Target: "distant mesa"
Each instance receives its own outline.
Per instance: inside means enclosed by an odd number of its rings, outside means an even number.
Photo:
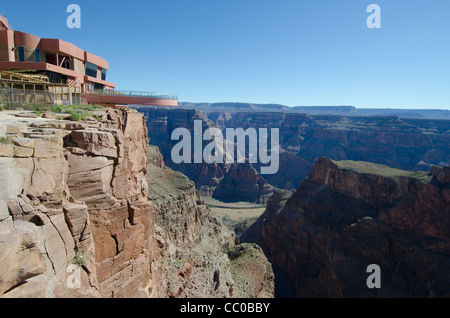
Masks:
[[[438,109],[401,109],[379,108],[358,108],[354,106],[297,106],[291,107],[278,104],[264,104],[242,103],[231,102],[211,103],[200,103],[180,102],[178,107],[186,109],[196,109],[207,113],[218,112],[275,112],[298,113],[303,113],[311,115],[332,115],[355,116],[387,116],[403,118],[430,119],[450,119],[450,110]]]

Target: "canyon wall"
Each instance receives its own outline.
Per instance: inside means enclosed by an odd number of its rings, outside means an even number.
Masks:
[[[9,253],[2,253],[1,294],[7,297],[140,297],[160,294],[159,284],[155,279],[159,274],[149,271],[150,264],[157,264],[160,258],[153,208],[147,199],[148,186],[147,177],[147,151],[147,132],[143,116],[135,111],[106,110],[97,120],[86,123],[47,120],[43,119],[17,121],[12,117],[6,120],[6,142],[1,145],[0,163],[3,177],[0,184],[3,215],[1,224],[2,250]],[[79,265],[76,271],[71,264]]]
[[[197,191],[193,182],[184,175],[165,166],[162,155],[157,147],[149,145],[149,199],[154,207],[156,222],[165,231],[165,254],[167,258],[165,283],[168,297],[186,297],[190,298],[217,297],[223,298],[247,296],[252,298],[259,297],[274,297],[274,278],[271,266],[260,247],[256,246],[235,246],[235,239],[234,234],[224,226],[218,218],[212,215],[211,211]],[[248,268],[255,269],[249,272]]]
[[[232,113],[214,111],[206,113],[191,109],[155,109],[147,107],[137,108],[146,116],[151,144],[159,146],[168,166],[187,175],[196,185],[202,195],[211,196],[223,201],[229,200],[227,193],[233,188],[233,200],[266,203],[274,188],[291,190],[297,188],[302,180],[308,176],[316,160],[323,155],[334,160],[352,160],[373,162],[400,169],[429,171],[433,165],[444,166],[450,164],[450,121],[430,119],[409,119],[394,117],[368,117],[320,115],[311,115],[281,111],[277,112],[259,112],[243,111]],[[272,175],[260,175],[261,164],[242,165],[204,164],[175,165],[170,161],[171,149],[177,142],[171,141],[171,134],[175,128],[183,127],[193,132],[194,120],[203,120],[203,131],[211,127],[216,127],[225,132],[225,128],[269,128],[278,128],[280,133],[280,167],[277,173]]]
[[[177,171],[181,172],[194,182],[197,189],[202,196],[212,197],[225,202],[232,202],[245,201],[265,204],[273,192],[273,188],[259,173],[255,166],[247,162],[246,164],[226,163],[193,163],[174,163],[171,157],[172,149],[180,140],[171,141],[172,133],[176,128],[186,128],[194,137],[194,121],[201,120],[203,133],[209,128],[221,128],[207,118],[204,113],[194,110],[174,109],[170,110],[145,107],[136,107],[137,110],[144,114],[146,119],[149,133],[149,140],[150,144],[157,146],[160,150],[167,166]],[[202,141],[202,150],[210,141]],[[194,142],[191,143],[192,148],[191,153],[194,154]]]
[[[295,291],[291,296],[304,297],[449,297],[450,283],[450,216],[449,212],[450,196],[450,168],[433,167],[430,172],[409,172],[367,162],[343,161],[339,162],[323,157],[317,161],[308,177],[293,194],[277,191],[272,197],[264,214],[259,221],[258,232],[253,228],[253,236],[247,240],[259,240],[270,256],[272,264],[286,274]],[[381,289],[369,289],[366,284],[369,275],[366,271],[370,264],[378,264],[381,269]]]
[[[148,149],[147,128],[143,115],[135,111],[106,109],[84,122],[65,121],[2,113],[0,117],[0,256],[0,297],[112,297],[116,298],[157,297],[233,297],[246,287],[236,284],[231,272],[232,262],[226,253],[235,246],[234,236],[224,228],[219,220],[211,216],[209,209],[197,192],[193,182],[180,173],[165,167],[163,158],[157,147]],[[256,276],[257,288],[251,294],[256,297],[273,297],[273,276],[266,270],[261,276]],[[246,260],[248,264],[268,263],[262,251],[258,250],[259,261]]]

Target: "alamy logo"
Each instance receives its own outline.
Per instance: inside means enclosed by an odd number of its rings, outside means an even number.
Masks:
[[[221,130],[217,128],[209,128],[203,134],[203,123],[200,119],[194,122],[194,134],[193,138],[194,148],[194,152],[192,155],[192,136],[190,131],[185,128],[178,128],[174,130],[171,137],[172,141],[180,141],[172,148],[171,157],[173,162],[177,164],[184,163],[205,163],[210,164],[215,163],[245,163],[247,158],[246,154],[248,153],[248,162],[252,164],[259,164],[267,166],[261,166],[260,174],[274,174],[278,172],[279,166],[279,129],[270,129],[270,136],[268,128],[260,128],[258,132],[255,128],[249,128],[245,131],[241,128],[227,128],[225,140]],[[212,141],[203,148],[203,141]],[[248,152],[246,146],[248,138]],[[269,144],[269,136],[270,138],[270,147]],[[237,155],[235,159],[235,151]]]
[[[69,289],[79,289],[81,286],[81,267],[77,265],[73,264],[70,264],[67,268],[66,270],[69,275],[68,276],[66,280],[66,284]]]
[[[67,8],[66,13],[71,13],[68,17],[66,21],[66,23],[67,27],[71,29],[75,28],[80,29],[81,27],[81,9],[79,5],[75,4],[70,4]]]
[[[369,289],[380,289],[381,287],[381,269],[379,265],[375,264],[372,264],[367,267],[367,273],[371,273],[367,279],[366,284]]]
[[[379,5],[375,4],[372,4],[367,7],[367,13],[371,13],[367,19],[366,23],[368,28],[372,29],[377,28],[375,29],[380,29],[381,27],[381,9]]]

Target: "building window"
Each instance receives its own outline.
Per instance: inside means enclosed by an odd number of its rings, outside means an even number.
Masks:
[[[101,78],[102,80],[106,81],[107,70],[106,69],[102,69]]]
[[[39,62],[41,61],[40,56],[40,51],[39,49],[35,49],[35,62]]]
[[[64,68],[71,70],[72,69],[71,66],[71,62],[67,60],[65,60],[62,64],[61,66]]]
[[[19,46],[18,49],[18,55],[19,61],[24,62],[25,60],[25,55],[24,48],[23,46]]]
[[[96,90],[104,90],[104,85],[102,84],[96,83],[91,84],[93,85],[93,89]]]
[[[92,63],[86,62],[86,68],[85,75],[92,77],[97,77],[97,71],[98,67]]]

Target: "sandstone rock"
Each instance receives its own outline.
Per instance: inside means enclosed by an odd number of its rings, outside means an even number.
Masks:
[[[70,231],[75,242],[77,250],[87,250],[92,242],[92,238],[91,234],[90,223],[88,213],[88,207],[83,204],[70,204],[68,203],[63,205],[63,209],[65,217],[67,223]]]
[[[113,166],[105,166],[104,168],[93,170],[89,170],[82,172],[71,174],[69,171],[69,179],[67,184],[71,194],[77,201],[84,202],[89,205],[111,205],[116,201],[112,195],[111,184],[113,170]],[[86,160],[86,165],[91,166],[99,163],[95,160],[96,162],[92,164],[89,163],[90,160]],[[102,165],[106,162],[102,160]]]
[[[23,192],[24,184],[25,180],[29,180],[32,170],[33,172],[32,162],[31,158],[24,159],[4,158],[0,158],[0,199],[7,199],[16,196]]]
[[[31,113],[23,113],[17,114],[14,116],[21,118],[38,118],[38,115],[35,113],[29,112]]]
[[[1,138],[5,138],[6,136],[6,124],[1,122],[0,123],[0,136]]]
[[[0,157],[14,157],[14,146],[10,144],[1,144],[0,142]]]
[[[91,157],[93,156],[82,156],[78,155],[70,154],[68,159],[69,165],[70,175],[81,173],[98,170],[102,169],[108,166],[112,166],[114,163],[114,161],[105,157],[101,156]]]
[[[75,254],[74,252],[75,246],[73,238],[71,235],[64,218],[64,216],[61,212],[61,214],[50,216],[41,215],[43,223],[44,223],[42,228],[45,238],[45,250],[51,262],[55,275],[65,271],[67,264],[71,262]]]
[[[117,148],[116,144],[116,140],[113,135],[109,132],[102,132],[94,130],[84,130],[82,131],[73,131],[70,135],[71,141],[78,147],[87,150],[88,153],[93,155],[109,157],[110,158],[117,158],[118,156]]]
[[[39,138],[35,140],[35,146],[34,157],[39,158],[61,158],[62,156],[62,148],[63,150],[61,143],[62,140],[56,137],[52,137],[47,139]]]
[[[39,241],[39,235],[35,225],[26,222],[18,221],[4,221],[0,223],[0,254],[0,295],[17,285],[32,277],[42,274],[46,269],[44,258],[38,247]]]
[[[63,160],[59,157],[47,157],[45,158],[17,159],[16,162],[17,169],[22,169],[22,171],[26,171],[28,176],[24,179],[23,189],[28,193],[36,197],[38,197],[44,193],[55,193],[56,196],[60,198],[65,197],[65,193],[67,188],[66,179],[67,181],[68,165],[67,161]]]
[[[34,149],[25,147],[15,146],[14,149],[14,157],[21,158],[27,158],[32,157],[34,153]]]
[[[10,218],[10,216],[8,206],[6,201],[4,200],[0,200],[0,222]]]
[[[25,124],[16,124],[14,125],[6,125],[6,134],[11,135],[16,135],[21,133],[22,132],[26,132],[27,130],[27,125]]]
[[[14,145],[21,147],[29,148],[34,149],[35,147],[35,139],[25,138],[15,137],[11,139],[13,140]]]
[[[25,281],[25,282],[4,295],[0,296],[0,298],[4,298],[19,299],[24,298],[28,299],[33,298],[40,299],[45,298],[46,294],[45,295],[46,289],[46,282],[40,281]]]

